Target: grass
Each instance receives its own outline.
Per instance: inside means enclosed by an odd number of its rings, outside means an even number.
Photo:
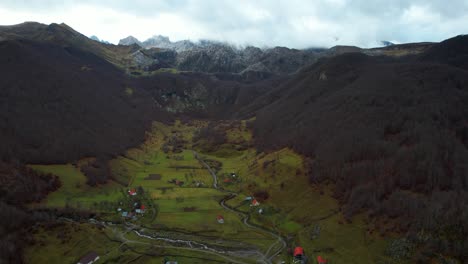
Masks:
[[[234,150],[235,154],[228,154],[217,151],[209,153],[203,153],[207,159],[214,159],[222,162],[223,166],[218,175],[235,172],[241,177],[240,183],[222,186],[230,190],[243,192],[244,196],[239,196],[232,200],[228,204],[246,212],[252,212],[252,222],[278,231],[283,234],[294,238],[292,246],[299,245],[304,247],[309,256],[315,259],[319,254],[329,259],[331,263],[375,263],[379,260],[391,261],[382,256],[388,241],[382,237],[367,234],[364,217],[356,217],[351,224],[340,224],[342,218],[337,201],[332,198],[332,192],[333,186],[311,186],[304,174],[303,162],[301,156],[288,149],[284,149],[271,153],[263,153],[257,154],[255,150],[248,149],[239,154]],[[260,215],[247,204],[243,203],[243,198],[261,190],[267,190],[270,196],[260,207],[273,212]],[[311,234],[315,226],[320,226],[321,232],[317,239],[311,240]],[[235,131],[234,135],[228,132],[228,138],[234,141],[239,139]]]
[[[89,224],[77,224],[66,223],[54,227],[40,228],[35,234],[35,243],[26,250],[24,257],[26,263],[48,264],[71,263],[76,263],[83,256],[91,251],[95,251],[100,257],[98,263],[127,263],[131,262],[144,263],[162,263],[165,257],[170,260],[183,261],[183,263],[224,263],[223,259],[217,256],[204,253],[191,251],[180,249],[162,249],[152,245],[146,241],[139,242],[140,238],[129,233],[125,236],[131,241],[122,245],[121,237],[117,235],[111,230],[106,229],[100,230],[96,226]]]
[[[182,72],[175,68],[160,68],[160,69],[153,71],[146,71],[138,69],[134,69],[130,70],[129,71],[130,76],[138,78],[139,77],[145,77],[154,75],[159,74],[165,73],[174,74],[178,74]]]
[[[155,71],[151,72],[153,74],[166,73],[177,74],[181,72],[177,69],[175,68],[161,68]]]
[[[119,253],[117,249],[119,243],[114,242],[109,239],[110,234],[104,230],[100,230],[95,226],[88,224],[74,224],[67,223],[47,229],[40,228],[35,235],[36,244],[26,249],[25,256],[25,263],[58,263],[77,263],[80,258],[91,251],[97,252],[101,258],[100,262],[103,263],[109,258]]]
[[[375,235],[368,234],[363,215],[355,217],[351,223],[343,223],[337,201],[332,198],[333,186],[309,184],[303,165],[303,158],[289,149],[283,149],[270,153],[259,153],[251,148],[239,148],[251,143],[252,137],[246,126],[246,122],[242,121],[238,125],[226,127],[227,142],[212,152],[200,153],[206,159],[221,161],[222,165],[218,173],[220,186],[228,190],[241,194],[228,202],[229,205],[245,212],[250,212],[252,222],[280,233],[291,238],[291,246],[302,245],[310,258],[314,259],[320,254],[332,263],[375,263],[381,260],[389,261],[382,256],[388,240]],[[243,225],[239,216],[223,209],[217,202],[226,194],[211,188],[213,181],[211,176],[195,158],[191,150],[193,134],[199,127],[207,124],[203,121],[186,124],[179,122],[170,125],[154,122],[152,131],[148,133],[145,143],[136,148],[130,149],[123,155],[109,162],[112,173],[117,180],[130,188],[141,186],[145,189],[145,199],[158,206],[158,213],[155,219],[145,218],[140,220],[145,226],[192,232],[207,236],[217,237],[253,244],[265,250],[273,242],[272,237]],[[69,164],[63,165],[31,165],[31,168],[44,173],[51,173],[59,176],[63,185],[58,191],[51,194],[38,206],[55,207],[63,207],[67,205],[87,207],[94,203],[104,201],[116,201],[122,198],[122,187],[114,182],[93,188],[86,185],[86,178],[78,169]],[[151,259],[147,255],[125,252],[120,252],[110,256],[111,262],[130,261],[136,257],[138,263],[151,263]],[[203,258],[203,254],[182,251],[166,250],[164,254],[173,254],[183,261],[195,263]],[[185,142],[181,153],[165,152],[161,150],[171,137],[183,138]],[[266,191],[270,196],[257,208],[250,207],[243,199],[259,191]],[[67,243],[57,247],[57,255],[72,251],[75,256],[86,249],[75,250],[70,249],[71,245]],[[48,235],[45,231],[37,236],[44,238],[46,247],[57,244],[53,234]],[[229,176],[233,171],[238,177],[234,183],[224,183],[223,179]],[[161,174],[160,180],[146,180],[149,174]],[[224,215],[225,223],[220,225],[216,220],[216,215]],[[168,181],[175,179],[186,182],[182,187]],[[144,252],[148,251],[148,246],[134,245]],[[311,234],[320,226],[320,233],[312,238]],[[196,187],[194,182],[203,182],[204,186],[200,188]],[[77,235],[77,240],[87,241],[83,235]],[[265,210],[261,216],[257,211],[260,207]],[[30,253],[31,259],[41,257]],[[77,246],[82,242],[74,241]]]
[[[41,203],[31,205],[34,207],[62,208],[67,206],[79,209],[91,209],[96,210],[95,203],[105,201],[114,202],[121,197],[120,185],[112,181],[106,184],[95,187],[91,187],[86,184],[86,177],[81,171],[71,164],[67,164],[63,165],[29,165],[29,167],[39,172],[47,174],[48,173],[53,174],[59,177],[62,185],[58,190],[48,195]]]

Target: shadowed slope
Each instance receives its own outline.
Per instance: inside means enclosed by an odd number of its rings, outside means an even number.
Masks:
[[[131,94],[126,93],[127,83],[123,75],[110,63],[92,54],[73,47],[63,47],[48,43],[42,43],[26,40],[0,41],[0,71],[6,73],[0,78],[1,108],[0,136],[3,143],[1,154],[5,157],[17,157],[32,162],[65,162],[84,156],[119,152],[129,146],[137,144],[143,137],[146,125],[151,118],[158,114],[151,101],[143,96],[136,90]]]

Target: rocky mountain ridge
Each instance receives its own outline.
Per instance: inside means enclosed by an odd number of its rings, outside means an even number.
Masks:
[[[155,61],[150,68],[145,62],[142,69],[171,67],[183,71],[189,71],[215,73],[219,72],[239,74],[243,76],[250,76],[247,80],[254,76],[263,78],[265,76],[291,74],[296,72],[301,68],[316,62],[319,58],[339,55],[344,53],[357,52],[373,56],[402,56],[418,54],[423,52],[434,43],[421,43],[397,45],[387,41],[381,42],[385,47],[366,49],[353,46],[335,46],[331,48],[292,49],[286,47],[260,48],[252,46],[242,47],[237,47],[228,43],[206,40],[195,42],[185,40],[173,42],[166,36],[156,35],[142,42],[132,36],[120,40],[119,45],[138,45],[145,50],[152,50],[150,58]],[[158,66],[160,59],[159,52],[172,53],[172,61],[165,60],[163,65]],[[135,54],[138,61],[142,61],[141,54]]]

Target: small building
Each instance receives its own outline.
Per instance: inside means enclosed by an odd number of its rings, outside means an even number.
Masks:
[[[259,214],[263,214],[263,209],[261,207],[258,211]]]
[[[91,264],[95,262],[99,259],[99,255],[96,252],[92,251],[90,252],[81,258],[77,264]]]
[[[251,196],[249,196],[244,199],[245,201],[249,201],[253,200],[253,197]]]
[[[228,178],[226,178],[222,181],[225,183],[232,183],[232,179]]]
[[[122,217],[128,217],[128,212],[122,212]]]
[[[122,211],[122,208],[118,208],[117,211],[120,212]]]
[[[135,209],[135,213],[139,214],[143,214],[142,213],[141,209]]]
[[[260,203],[255,199],[253,199],[251,203],[252,204],[250,205],[255,207],[260,205]]]
[[[318,264],[326,264],[327,262],[328,261],[321,256],[318,256],[317,259]]]
[[[183,181],[177,180],[175,181],[175,185],[182,187],[181,186],[185,183]]]
[[[134,196],[137,195],[136,189],[132,189],[128,191],[128,193],[130,196]]]
[[[144,213],[146,209],[145,205],[141,205],[140,208],[141,212]]]
[[[218,215],[217,218],[217,222],[220,224],[224,224],[224,217],[222,215]]]
[[[304,251],[302,247],[296,247],[294,250],[293,256],[296,257],[302,257],[304,255]]]

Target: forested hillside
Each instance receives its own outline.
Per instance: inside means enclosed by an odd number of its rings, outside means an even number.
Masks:
[[[428,251],[434,250],[456,255],[466,259],[468,211],[468,77],[463,58],[466,54],[467,37],[458,37],[439,44],[420,57],[412,57],[397,59],[370,57],[360,54],[348,54],[322,61],[304,70],[294,78],[265,97],[270,99],[270,103],[258,112],[254,132],[259,149],[265,150],[288,146],[310,157],[309,174],[311,184],[330,181],[336,185],[335,195],[343,204],[343,213],[349,217],[359,212],[366,211],[372,215],[395,220],[396,224],[392,230],[417,234],[424,230],[443,235],[435,236],[427,243]]]

